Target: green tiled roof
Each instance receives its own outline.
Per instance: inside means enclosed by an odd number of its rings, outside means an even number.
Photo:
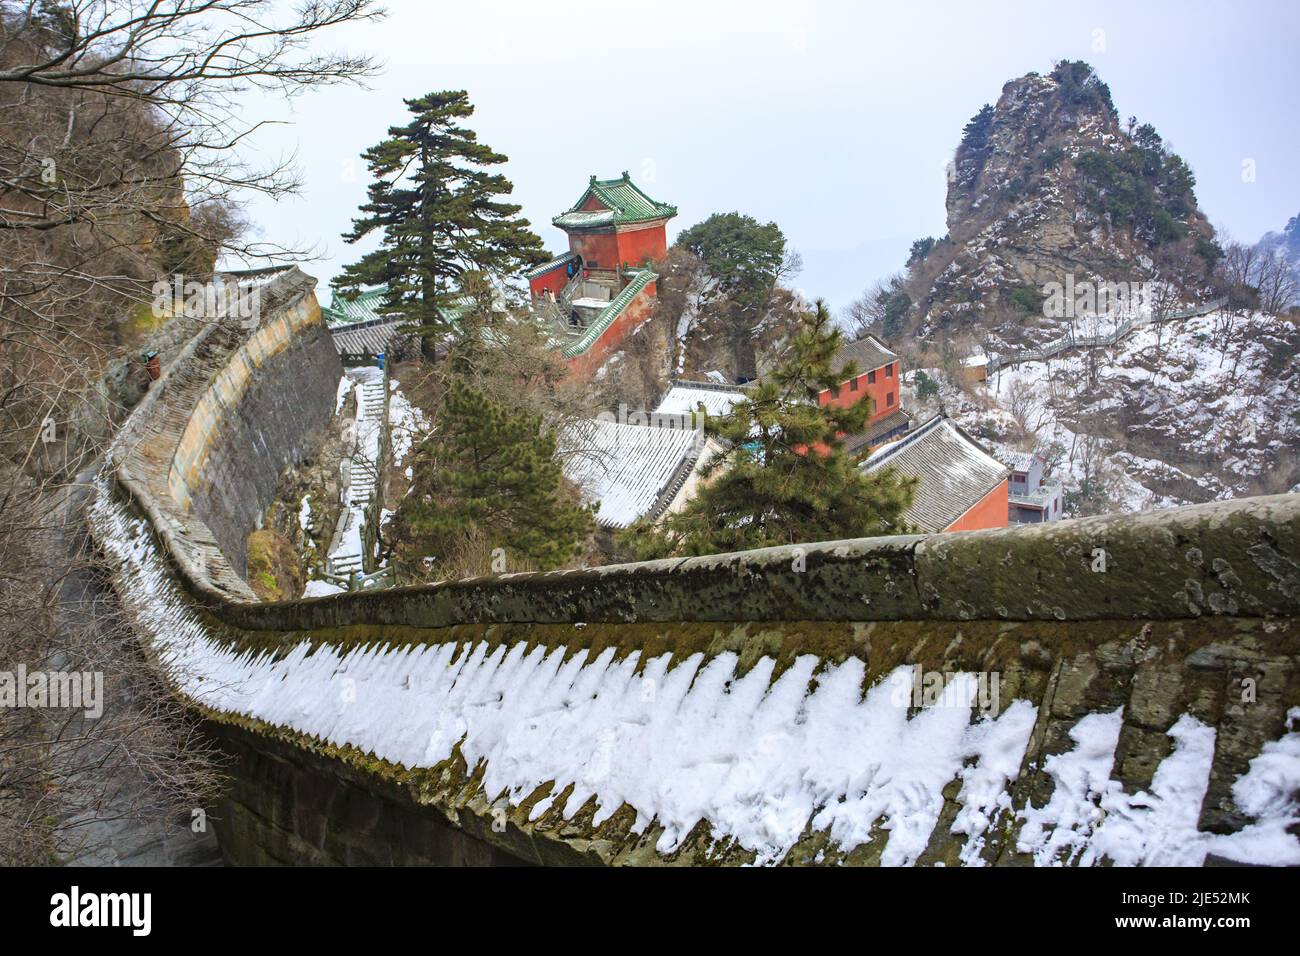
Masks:
[[[597,316],[587,328],[582,336],[564,347],[565,358],[572,358],[584,353],[590,348],[646,286],[659,277],[648,269],[642,269],[628,283],[623,289]]]
[[[523,272],[523,278],[531,280],[547,273],[558,267],[563,266],[577,258],[575,253],[570,252]]]
[[[387,317],[375,311],[383,305],[383,299],[386,289],[381,287],[362,293],[351,301],[337,294],[333,295],[330,307],[322,307],[322,315],[328,326],[345,325],[374,320]]]
[[[677,214],[676,207],[653,200],[632,182],[626,170],[620,179],[597,180],[593,174],[586,190],[579,199],[569,210],[553,219],[553,223],[560,227],[581,228],[610,224],[631,223],[670,218]],[[609,209],[584,211],[581,207],[593,196]]]
[[[379,320],[397,321],[399,316],[384,314],[377,311],[384,303],[384,297],[387,291],[386,287],[380,286],[361,293],[354,299],[350,300],[336,293],[332,298],[331,306],[321,308],[322,316],[329,327],[336,327]],[[469,296],[463,296],[453,301],[442,310],[443,316],[448,322],[455,323],[467,310],[471,300]]]

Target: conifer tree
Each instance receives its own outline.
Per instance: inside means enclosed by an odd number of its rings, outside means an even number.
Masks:
[[[468,538],[486,542],[490,548],[502,548],[517,569],[521,560],[534,568],[553,569],[578,554],[594,526],[591,508],[578,503],[567,491],[556,455],[555,433],[543,427],[543,418],[496,400],[459,378],[450,378],[434,432],[423,444],[413,461],[414,488],[399,512],[397,535],[417,545],[414,549],[444,561]]]
[[[857,375],[852,364],[834,367],[843,340],[824,303],[818,300],[781,362],[727,416],[710,420],[705,427],[729,447],[705,466],[703,488],[683,511],[667,516],[660,525],[637,524],[622,536],[621,544],[639,558],[705,554],[795,543],[907,532],[902,515],[910,505],[915,483],[890,471],[866,473],[844,452],[843,437],[862,431],[872,410],[869,398],[845,407],[817,404],[817,395]]]
[[[400,316],[433,347],[447,339],[452,324],[444,313],[459,297],[462,277],[474,271],[492,276],[510,275],[546,259],[542,241],[519,214],[522,207],[499,199],[514,190],[508,178],[488,170],[508,159],[477,140],[476,132],[459,124],[475,111],[464,91],[446,91],[404,101],[413,118],[407,125],[390,127],[388,138],[362,154],[374,180],[368,188],[369,199],[344,240],[352,244],[379,230],[382,234],[380,247],[346,268],[334,287],[345,296],[366,286],[386,285],[388,292],[380,313]]]

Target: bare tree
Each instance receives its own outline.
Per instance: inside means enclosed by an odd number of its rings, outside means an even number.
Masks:
[[[855,340],[870,332],[880,334],[889,315],[888,305],[891,296],[895,294],[902,288],[903,274],[897,273],[876,281],[842,311],[841,317],[851,339]]]
[[[1258,257],[1254,273],[1255,285],[1258,291],[1260,310],[1272,315],[1282,315],[1295,304],[1300,296],[1300,282],[1294,267],[1280,249],[1262,254]]]
[[[369,58],[313,52],[320,31],[380,15],[371,0],[306,0],[294,8],[267,0],[0,0],[0,671],[102,671],[108,699],[105,716],[93,721],[56,708],[0,709],[0,858],[11,863],[94,857],[113,818],[188,822],[190,808],[200,808],[214,771],[195,735],[195,724],[153,679],[85,540],[80,510],[103,440],[144,389],[147,377],[135,354],[163,338],[177,344],[191,329],[149,309],[153,281],[176,272],[206,278],[220,256],[299,255],[300,251],[245,242],[236,200],[250,191],[279,196],[296,189],[297,175],[287,163],[260,169],[245,162],[245,143],[262,123],[241,111],[240,94],[257,87],[292,94],[323,84],[361,80],[373,69]]]

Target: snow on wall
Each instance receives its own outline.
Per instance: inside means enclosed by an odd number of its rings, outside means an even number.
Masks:
[[[436,766],[458,746],[470,769],[484,763],[484,792],[517,805],[548,781],[554,795],[574,786],[561,811],[568,819],[594,796],[597,825],[626,803],[636,812],[635,833],[654,823],[663,828],[655,849],[669,854],[702,819],[717,840],[733,839],[764,863],[778,862],[808,827],[827,832],[845,851],[868,842],[883,819],[884,865],[912,865],[931,840],[950,780],[961,779],[961,810],[950,830],[966,839],[961,859],[974,865],[993,825],[1012,806],[1008,788],[1019,772],[1038,709],[1026,700],[1011,701],[996,718],[974,717],[976,676],[958,673],[938,700],[912,713],[912,668],[903,666],[862,694],[866,665],[854,656],[837,664],[802,655],[774,681],[775,662],[768,656],[740,675],[735,654],[650,657],[639,672],[640,655],[525,646],[372,644],[347,650],[298,642],[280,657],[238,649],[190,609],[145,523],[110,495],[102,481],[92,511],[126,603],[177,689],[199,704],[352,747],[412,769]],[[1085,715],[1070,732],[1075,748],[1046,760],[1057,789],[1043,807],[1025,807],[1019,847],[1039,863],[1200,863],[1207,852],[1255,862],[1300,863],[1300,844],[1285,831],[1298,817],[1291,794],[1300,783],[1300,732],[1266,746],[1234,788],[1234,797],[1258,822],[1231,836],[1200,834],[1194,825],[1207,788],[1214,730],[1184,715],[1169,730],[1175,749],[1158,767],[1149,792],[1130,796],[1109,778],[1121,721],[1119,711]],[[531,809],[534,820],[551,808],[551,796]]]

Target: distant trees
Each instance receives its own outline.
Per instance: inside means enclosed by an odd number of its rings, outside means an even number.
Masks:
[[[855,536],[900,533],[907,530],[902,515],[910,504],[915,483],[889,472],[863,473],[844,451],[842,436],[862,431],[872,406],[867,400],[846,407],[817,405],[817,394],[857,374],[852,365],[836,368],[834,359],[842,344],[842,333],[834,327],[825,303],[818,302],[813,313],[806,313],[785,357],[728,416],[708,421],[708,432],[726,444],[726,449],[704,466],[701,492],[680,512],[667,515],[659,525],[637,524],[622,535],[619,543],[638,558],[711,553]]]
[[[491,277],[512,274],[546,259],[543,243],[520,214],[521,206],[501,200],[514,189],[503,175],[487,171],[508,159],[478,141],[475,132],[459,124],[475,111],[464,91],[443,91],[404,101],[413,118],[406,125],[390,127],[388,138],[362,154],[374,180],[368,188],[369,199],[345,240],[352,244],[377,231],[381,234],[381,246],[345,268],[335,286],[345,294],[369,286],[386,285],[387,293],[380,312],[401,317],[425,339],[427,352],[448,338],[453,330],[444,314],[462,292],[459,281],[470,271]]]
[[[906,265],[910,267],[924,260],[929,254],[936,244],[936,240],[932,237],[927,236],[913,242],[910,248]]]
[[[1074,165],[1088,180],[1085,198],[1089,206],[1118,226],[1129,226],[1153,248],[1181,240],[1187,236],[1190,219],[1196,208],[1194,174],[1182,159],[1167,148],[1160,136],[1150,124],[1134,125],[1137,120],[1129,120],[1133,130],[1128,147],[1118,151],[1086,151],[1074,158]],[[1198,248],[1209,269],[1217,252],[1213,244],[1203,244]]]
[[[680,233],[674,245],[691,253],[699,260],[709,280],[701,294],[701,321],[722,332],[730,344],[734,375],[749,379],[758,373],[754,341],[781,280],[798,272],[803,265],[797,253],[787,253],[785,236],[775,222],[761,223],[752,216],[733,212],[714,215]]]
[[[907,316],[914,304],[905,289],[905,277],[901,272],[875,283],[844,310],[844,318],[854,340],[870,332],[880,336],[888,341],[898,338],[905,332]]]
[[[1289,261],[1281,250],[1271,250],[1261,254],[1258,267],[1255,276],[1261,310],[1271,315],[1280,315],[1287,311],[1300,300],[1300,278],[1297,274],[1294,264]]]
[[[939,384],[922,370],[917,370],[915,374],[915,386],[917,398],[923,402],[938,397],[940,392]]]
[[[1057,62],[1050,76],[1058,82],[1062,96],[1068,104],[1096,110],[1114,116],[1116,112],[1108,85],[1101,81],[1090,64],[1080,60],[1072,61],[1062,60]]]
[[[1227,297],[1229,310],[1244,311],[1255,309],[1274,315],[1284,314],[1300,297],[1300,284],[1295,267],[1286,257],[1282,249],[1265,249],[1258,246],[1229,241],[1223,247],[1223,253],[1215,272],[1216,283],[1221,294]]]

